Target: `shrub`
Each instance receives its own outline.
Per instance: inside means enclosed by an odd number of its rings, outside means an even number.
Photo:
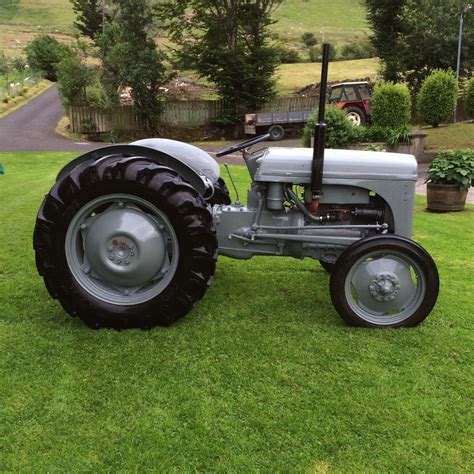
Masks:
[[[436,128],[441,123],[445,121],[454,113],[457,102],[458,87],[455,75],[451,70],[447,71],[441,70],[435,70],[424,81],[417,98],[417,107],[420,114],[424,121]]]
[[[64,105],[71,106],[85,105],[87,103],[86,88],[94,82],[94,72],[76,56],[68,56],[61,61],[57,66],[58,86],[58,90],[62,98]]]
[[[58,42],[56,39],[48,35],[42,35],[37,37],[26,47],[27,61],[30,67],[41,74],[45,78],[52,81],[57,81],[57,66],[63,59],[72,54],[71,49],[67,46]]]
[[[412,105],[410,93],[406,85],[399,84],[395,84],[389,82],[376,86],[372,95],[372,102],[371,115],[374,125],[382,127],[398,128],[407,126],[410,122]]]
[[[300,62],[300,59],[298,51],[292,48],[287,47],[283,45],[279,45],[276,49],[279,60],[280,63],[285,64],[291,64]]]
[[[314,46],[310,48],[309,47],[308,53],[310,62],[317,62],[319,61],[321,57],[320,54],[320,50],[318,47]]]
[[[474,77],[472,78],[471,78],[467,85],[466,94],[465,105],[466,103],[466,110],[469,116],[473,118],[474,118]]]
[[[2,100],[3,103],[8,104],[10,102],[11,98],[9,95],[5,95]]]
[[[377,55],[372,45],[369,41],[365,40],[366,41],[359,41],[349,44],[344,45],[341,49],[340,54],[340,58],[346,60],[350,60],[370,58],[374,57]]]
[[[449,150],[447,151],[439,152],[430,165],[428,171],[428,181],[437,184],[447,184],[456,185],[461,190],[467,190],[470,186],[474,185],[474,150]]]
[[[317,40],[314,34],[314,33],[309,32],[305,32],[302,36],[302,40],[304,44],[307,48],[310,48],[316,45],[317,44]]]
[[[325,121],[327,125],[326,136],[326,146],[329,148],[335,148],[342,147],[357,140],[358,134],[357,127],[352,122],[348,120],[345,112],[335,106],[327,106],[325,116]],[[318,120],[318,112],[316,110],[305,125],[303,135],[303,146],[307,147],[311,147],[311,137],[313,136],[315,126]]]

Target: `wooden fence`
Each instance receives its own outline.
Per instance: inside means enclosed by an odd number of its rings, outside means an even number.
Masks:
[[[90,107],[83,106],[81,107],[70,107],[68,113],[72,132],[79,133],[105,133],[115,129],[134,131],[143,128],[134,106],[120,106],[109,112],[98,111]],[[159,122],[166,126],[189,128],[209,125],[215,120],[224,116],[228,106],[227,102],[223,100],[171,100],[166,102]],[[281,112],[303,110],[311,110],[317,106],[318,97],[277,97],[266,104],[261,111],[268,112]]]

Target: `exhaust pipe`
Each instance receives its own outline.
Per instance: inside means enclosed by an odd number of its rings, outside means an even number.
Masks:
[[[320,93],[318,117],[318,122],[315,127],[314,135],[313,158],[312,162],[311,185],[312,201],[309,206],[309,211],[313,214],[317,214],[319,207],[319,202],[321,193],[324,162],[325,145],[326,123],[324,122],[325,118],[326,95],[327,87],[328,70],[329,60],[329,44],[323,44],[323,50],[322,67],[320,87]]]

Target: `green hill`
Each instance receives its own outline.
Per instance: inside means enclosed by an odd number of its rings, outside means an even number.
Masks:
[[[302,33],[308,31],[314,33],[320,41],[324,39],[337,43],[353,41],[355,37],[361,37],[368,31],[363,8],[357,0],[285,0],[275,14],[276,23],[272,28],[278,33],[281,38],[293,42],[299,42]],[[22,41],[22,35],[26,33],[51,32],[71,33],[74,14],[69,0],[0,0],[0,48],[9,49],[15,49],[15,39]],[[18,33],[16,38],[10,38],[6,31]]]

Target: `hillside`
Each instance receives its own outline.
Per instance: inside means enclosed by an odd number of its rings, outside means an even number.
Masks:
[[[285,0],[275,14],[276,23],[272,28],[283,40],[296,43],[300,42],[301,34],[307,31],[314,33],[320,41],[324,39],[336,43],[353,42],[355,38],[364,36],[368,32],[364,9],[357,0],[294,0]],[[71,34],[74,14],[69,0],[0,0],[0,48],[12,53],[22,48],[36,33],[43,32],[61,33]]]

